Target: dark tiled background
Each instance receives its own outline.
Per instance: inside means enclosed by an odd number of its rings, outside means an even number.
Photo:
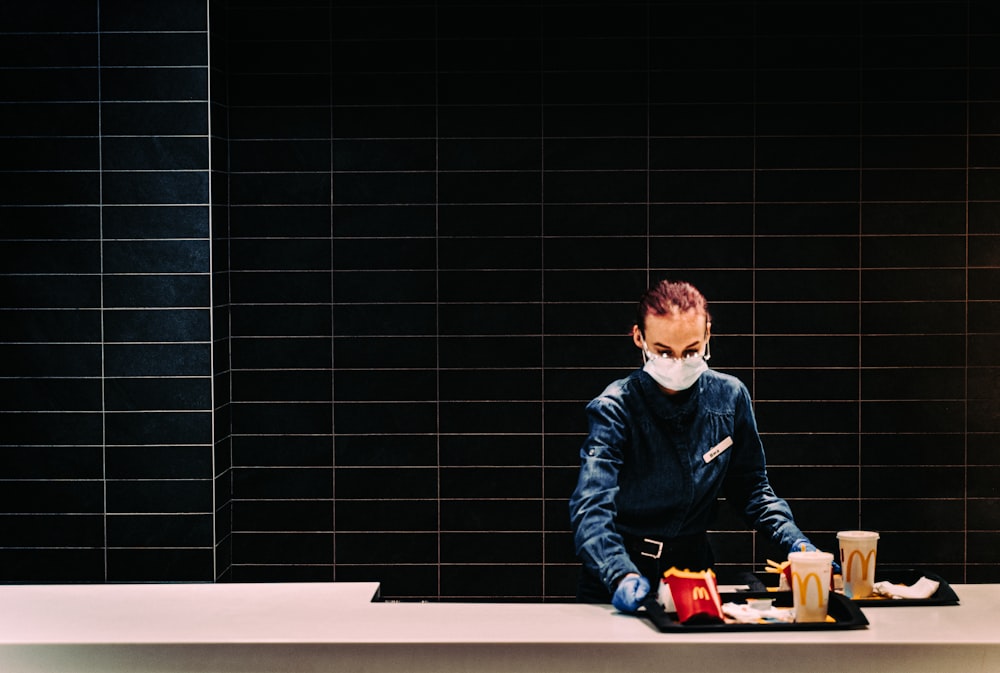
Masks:
[[[987,0],[944,2],[325,2],[177,1],[153,6],[121,0],[49,0],[0,8],[0,411],[0,580],[12,582],[381,580],[386,596],[562,598],[572,594],[576,568],[566,519],[588,399],[640,362],[628,336],[634,300],[647,284],[667,275],[695,281],[714,303],[713,366],[742,377],[754,394],[773,482],[819,545],[830,547],[838,529],[864,527],[882,531],[881,562],[935,569],[953,582],[1000,582],[1000,174],[1000,12]],[[757,567],[772,554],[723,507],[714,536],[723,571]]]

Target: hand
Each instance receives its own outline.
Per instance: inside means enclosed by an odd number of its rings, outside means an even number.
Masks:
[[[791,551],[821,551],[809,541],[800,539],[795,542]],[[836,559],[836,554],[832,564],[832,572],[835,574],[841,574],[841,568]]]
[[[633,613],[637,611],[644,598],[650,593],[650,583],[645,577],[635,574],[628,574],[619,582],[612,599],[613,606],[622,612]]]

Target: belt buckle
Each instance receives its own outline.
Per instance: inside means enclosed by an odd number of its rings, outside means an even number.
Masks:
[[[664,542],[648,538],[644,538],[643,542],[658,546],[657,547],[655,554],[646,551],[642,551],[639,553],[643,556],[649,557],[653,559],[659,559],[662,553]]]

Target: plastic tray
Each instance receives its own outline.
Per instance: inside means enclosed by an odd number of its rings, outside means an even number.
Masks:
[[[829,597],[828,614],[835,621],[790,623],[778,622],[759,624],[735,623],[707,623],[683,624],[678,621],[676,613],[664,611],[662,606],[653,599],[646,600],[644,607],[638,614],[647,618],[662,632],[682,633],[697,632],[714,632],[719,633],[743,631],[761,632],[784,631],[840,630],[866,628],[869,623],[856,602],[848,599],[842,595],[830,592]],[[744,592],[724,593],[720,594],[722,603],[745,603],[747,598],[773,598],[775,607],[792,607],[792,592],[766,592]]]
[[[912,585],[922,577],[939,582],[939,587],[933,595],[927,598],[916,599],[883,597],[879,596],[866,598],[851,599],[851,602],[862,607],[901,607],[926,606],[959,605],[959,598],[949,583],[935,573],[929,572],[923,572],[912,569],[892,570],[888,569],[884,570],[876,569],[876,581],[887,581],[897,584]]]

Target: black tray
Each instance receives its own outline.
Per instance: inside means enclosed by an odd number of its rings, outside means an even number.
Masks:
[[[833,618],[834,622],[801,622],[797,623],[777,622],[761,624],[735,623],[709,623],[683,624],[678,621],[676,613],[664,611],[663,607],[652,598],[648,599],[644,602],[644,609],[637,613],[647,618],[662,632],[682,633],[693,632],[725,632],[748,631],[758,632],[781,631],[838,630],[866,628],[869,622],[856,603],[839,594],[830,592],[829,596],[828,615]],[[773,598],[775,607],[792,607],[792,592],[766,592],[737,592],[721,594],[721,602],[745,603],[747,598]]]
[[[923,576],[940,583],[936,592],[931,597],[918,599],[878,597],[851,599],[852,603],[866,608],[871,607],[901,607],[926,606],[959,605],[959,598],[951,586],[937,574],[930,572],[922,572],[914,569],[886,570],[876,569],[876,582],[887,581],[898,584],[912,585]]]

